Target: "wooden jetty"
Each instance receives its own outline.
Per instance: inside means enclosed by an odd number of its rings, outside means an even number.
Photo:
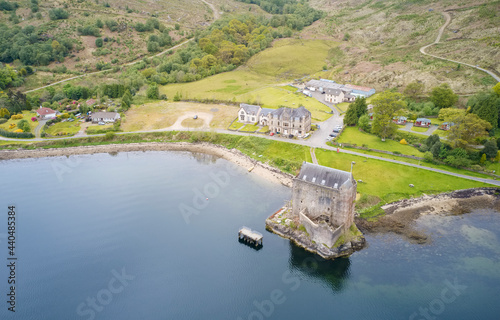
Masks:
[[[262,240],[264,236],[260,233],[256,231],[254,231],[247,227],[244,226],[239,230],[238,235],[238,239],[241,240],[245,241],[245,242],[254,244],[256,246],[262,246],[263,244]]]

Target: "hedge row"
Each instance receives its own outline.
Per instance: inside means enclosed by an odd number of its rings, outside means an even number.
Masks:
[[[28,132],[14,133],[16,132],[10,132],[3,129],[0,129],[0,135],[9,138],[34,138],[34,136],[32,133]]]

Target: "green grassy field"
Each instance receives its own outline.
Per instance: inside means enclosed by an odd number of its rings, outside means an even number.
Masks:
[[[322,40],[283,39],[282,39],[274,42],[273,47],[259,53],[251,58],[246,65],[253,71],[262,74],[279,78],[283,80],[289,80],[309,75],[322,70],[324,65],[327,63],[328,51],[339,44],[338,42]]]
[[[73,135],[77,133],[80,129],[80,126],[78,122],[60,122],[48,127],[45,131],[45,133],[51,136]]]
[[[283,85],[283,81],[288,81],[299,75],[311,74],[322,68],[330,48],[337,45],[336,42],[317,40],[305,40],[283,39],[275,42],[273,47],[262,52],[251,58],[247,64],[234,71],[216,75],[195,82],[178,84],[171,84],[160,87],[160,92],[170,97],[181,94],[183,100],[191,99],[198,100],[220,100],[224,101],[257,104],[269,108],[277,108],[281,105],[294,108],[304,105],[311,113],[314,121],[324,121],[330,117],[330,108],[314,99],[300,93],[296,93],[297,89],[290,86]]]
[[[371,149],[384,150],[392,152],[398,152],[405,155],[411,155],[419,157],[423,157],[423,153],[411,146],[401,144],[393,140],[389,140],[383,141],[378,137],[374,135],[364,132],[359,131],[357,127],[346,127],[343,132],[338,139],[337,142],[342,143],[356,144],[358,146],[365,146]]]
[[[434,194],[454,190],[490,186],[483,183],[471,181],[425,170],[363,157],[321,149],[317,149],[316,154],[319,164],[347,171],[350,171],[351,162],[355,161],[353,173],[356,180],[361,180],[364,182],[358,184],[358,192],[379,197],[385,202],[390,202],[405,198],[412,196],[420,196],[425,193],[428,194]],[[409,184],[414,184],[413,188],[409,187]]]

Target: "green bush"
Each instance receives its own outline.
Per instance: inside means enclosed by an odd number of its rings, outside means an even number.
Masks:
[[[3,129],[0,129],[0,135],[9,138],[25,138],[23,139],[29,138],[33,138],[34,136],[33,134],[28,132],[16,133],[7,131]]]
[[[8,120],[4,118],[0,118],[0,124],[6,123]]]

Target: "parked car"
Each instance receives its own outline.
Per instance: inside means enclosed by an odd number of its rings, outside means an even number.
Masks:
[[[69,121],[67,122],[72,122],[76,119],[71,118],[67,120]]]
[[[193,118],[193,119],[197,119],[198,117],[196,114]]]
[[[268,135],[273,136],[274,136],[274,134],[276,133],[272,132]]]
[[[340,129],[336,128],[332,130],[334,131],[332,132],[339,133],[340,131]]]
[[[101,121],[97,123],[99,124],[97,125],[105,125],[105,122]]]
[[[328,136],[333,137],[337,137],[337,134],[333,132]]]

